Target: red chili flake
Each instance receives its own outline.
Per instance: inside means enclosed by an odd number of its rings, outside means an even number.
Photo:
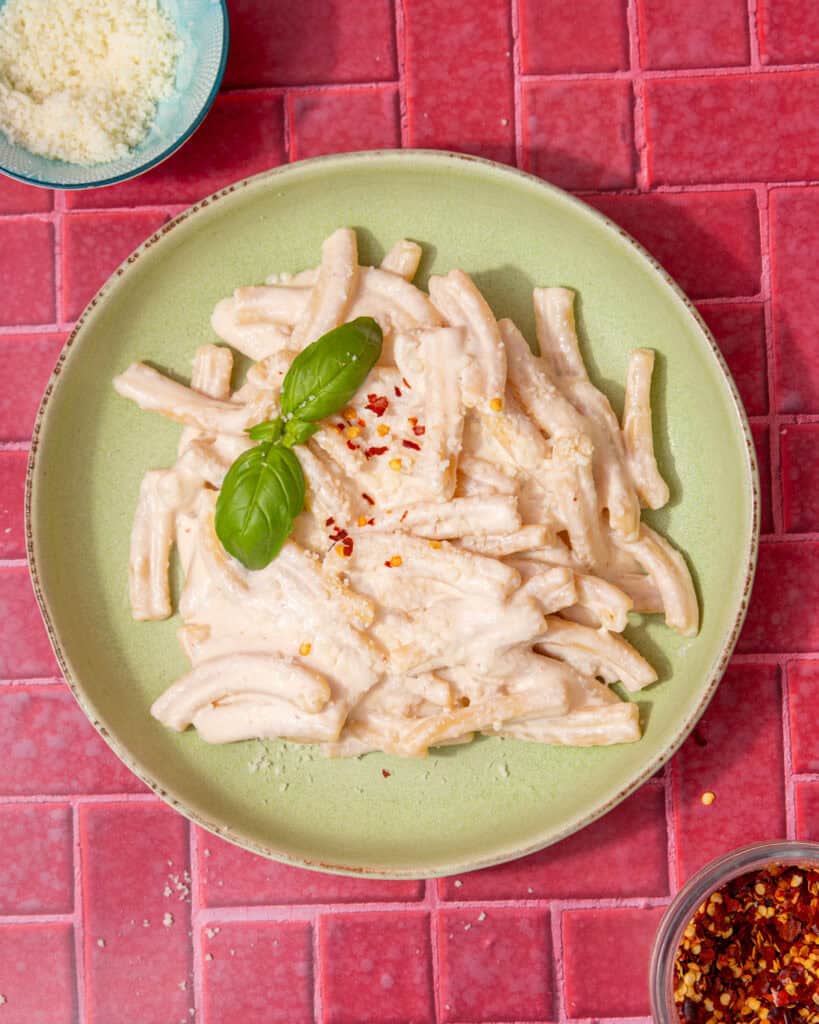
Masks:
[[[357,419],[356,423],[360,428],[364,428],[367,426],[366,425],[365,421],[361,419]]]
[[[332,526],[335,522],[334,517],[331,516],[326,519],[325,524],[326,527]]]
[[[350,537],[346,537],[343,541],[342,545],[343,547],[343,552],[346,557],[349,557],[352,553],[354,545],[354,540]]]
[[[402,381],[406,388],[411,389],[411,386],[404,376],[403,378],[402,376]]]
[[[367,503],[371,505],[371,506],[375,504],[374,499],[367,494],[362,492],[361,496]]]
[[[765,1020],[773,1024],[793,1024],[814,1019],[812,1014],[805,1017],[802,1010],[819,1005],[819,949],[814,939],[819,927],[819,870],[804,866],[769,864],[766,868],[739,876],[708,896],[685,929],[675,960],[675,999],[680,1023],[697,1024],[718,1021],[735,1024]]]
[[[352,451],[356,451],[359,450],[359,446],[355,445],[351,440],[347,440],[346,443],[347,447]]]
[[[402,397],[402,393],[399,387],[398,386],[394,386],[394,392],[396,397]]]
[[[402,444],[404,447],[418,451],[422,450],[421,449],[419,444],[413,441],[407,440],[402,440]]]
[[[414,425],[413,428],[413,433],[417,436],[423,436],[425,433],[425,426],[421,425]]]
[[[364,407],[379,417],[383,416],[388,407],[389,402],[386,396],[380,396],[375,393],[371,393],[367,395],[368,402]]]
[[[375,456],[380,456],[388,450],[388,446],[373,446],[364,450],[364,454],[367,459],[369,459]]]
[[[339,526],[336,526],[334,530],[330,535],[330,540],[334,543],[345,540],[349,536],[347,531]]]
[[[346,429],[347,424],[343,423],[337,423],[332,425],[338,432],[343,433]]]
[[[388,778],[391,777],[392,773],[391,772],[387,770],[382,768],[381,773],[384,778]]]
[[[367,525],[373,526],[375,523],[375,519],[370,517],[367,521]]]
[[[408,510],[404,510],[400,518],[400,522],[403,523],[406,518],[408,514]]]
[[[412,426],[414,427],[417,423],[418,421],[417,417],[412,416],[408,418],[408,423]]]

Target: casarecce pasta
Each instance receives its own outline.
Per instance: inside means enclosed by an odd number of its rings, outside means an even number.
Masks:
[[[630,612],[663,613],[667,624],[685,636],[697,634],[699,608],[684,557],[641,520],[641,508],[662,508],[670,496],[654,457],[650,400],[653,352],[642,348],[631,353],[622,423],[587,375],[575,329],[571,290],[539,287],[532,295],[541,356],[535,356],[514,322],[497,320],[475,284],[461,269],[430,280],[428,295],[412,283],[422,254],[416,242],[399,240],[376,269],[359,265],[355,232],[340,228],[325,241],[319,267],[239,289],[216,306],[211,325],[226,345],[205,344],[196,351],[190,388],[138,363],[114,380],[119,394],[184,426],[175,465],[147,472],[141,487],[131,539],[129,582],[133,617],[143,621],[172,615],[168,561],[176,543],[185,580],[179,599],[179,639],[192,668],[156,701],[151,711],[170,729],[194,727],[208,743],[274,737],[320,745],[331,756],[354,756],[377,750],[418,757],[437,745],[469,742],[478,734],[514,737],[533,742],[581,746],[632,742],[641,736],[637,704],[619,698],[611,683],[636,692],[658,678],[650,664],[621,636]],[[385,336],[381,358],[348,408],[326,420],[308,443],[295,448],[307,483],[307,503],[282,551],[266,568],[250,572],[222,549],[212,521],[218,489],[232,461],[253,444],[245,430],[278,413],[282,379],[296,355],[325,332],[360,315],[376,318]],[[234,348],[254,361],[243,384],[231,392]]]

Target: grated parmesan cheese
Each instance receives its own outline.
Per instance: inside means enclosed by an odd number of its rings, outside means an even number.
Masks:
[[[12,141],[40,155],[86,165],[118,159],[144,139],[155,117],[158,101],[172,94],[176,63],[183,46],[172,21],[155,0],[10,0],[0,10],[0,128]]]

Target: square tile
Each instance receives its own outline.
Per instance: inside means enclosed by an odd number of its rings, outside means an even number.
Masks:
[[[2,175],[0,179],[0,214],[16,214],[38,212],[46,213],[51,211],[53,206],[53,191],[29,185]]]
[[[572,81],[523,83],[523,126],[524,168],[561,187],[579,190],[627,188],[635,182],[636,154],[633,143],[633,97],[630,83],[623,81]]]
[[[786,531],[794,533],[819,532],[819,424],[793,424],[780,427],[780,444],[782,479],[784,524]]]
[[[406,61],[407,123],[407,144],[414,147],[448,149],[474,154],[509,163],[515,160],[512,42],[509,0],[485,0],[479,5],[454,5],[448,0],[403,0]]]
[[[259,0],[228,0],[231,43],[225,78],[227,88],[391,80],[396,77],[393,4],[388,0],[356,0],[354,15],[344,0],[303,0],[297,5]]]
[[[816,727],[816,717],[819,706],[819,660],[815,659],[791,661],[787,667],[790,730],[793,771],[797,773],[819,773],[819,731]],[[817,834],[819,834],[819,820],[817,820]]]
[[[144,175],[105,189],[81,190],[69,193],[67,200],[69,208],[129,207],[144,204],[171,204],[192,203],[234,182],[286,162],[284,131],[283,101],[280,94],[253,93],[221,94],[195,135],[172,157]]]
[[[749,190],[705,193],[660,193],[637,195],[587,197],[587,201],[629,232],[657,258],[691,298],[714,298],[756,295],[760,290],[761,262],[758,207],[754,193]]]
[[[757,19],[760,42],[761,60],[768,64],[786,64],[813,63],[819,61],[819,8],[813,0],[758,0]]]
[[[73,931],[69,924],[30,924],[0,925],[0,993],[5,1001],[0,1007],[3,1024],[75,1024],[77,1003],[74,980]]]
[[[756,451],[760,483],[760,529],[762,534],[769,534],[774,532],[774,524],[772,508],[772,478],[769,428],[763,424],[752,424],[751,429]]]
[[[53,246],[55,241],[52,223],[35,219],[10,217],[0,220],[0,280],[5,282],[0,302],[0,325],[49,324],[54,322],[56,314]]]
[[[348,152],[358,150],[396,148],[401,146],[400,120],[397,89],[393,86],[292,92],[289,96],[290,150],[291,159],[296,160],[332,153]]]
[[[420,881],[392,881],[355,877],[345,877],[292,867],[249,852],[208,833],[199,831],[199,867],[201,900],[206,906],[232,906],[270,904],[300,904],[416,901],[423,897],[424,883]]]
[[[745,653],[811,652],[819,649],[819,617],[814,613],[819,601],[819,542],[781,542],[763,541],[760,546],[759,557],[752,597],[745,624],[738,643],[738,651]]]
[[[0,914],[24,914],[71,913],[73,908],[72,810],[68,804],[39,802],[31,804],[0,804]]]
[[[819,97],[819,71],[650,79],[645,87],[649,179],[652,185],[764,181],[795,181],[819,178],[819,134],[815,129]]]
[[[486,911],[472,908],[443,911],[439,916],[438,931],[440,981],[440,999],[443,1004],[442,1020],[446,1022],[537,1021],[553,1021],[552,948],[549,911],[518,908],[492,908]]]
[[[16,679],[60,676],[60,671],[52,651],[32,588],[27,567],[8,567],[0,569],[0,679]]]
[[[0,452],[0,558],[25,558],[24,505],[24,497],[26,470],[28,458],[27,452]]]
[[[4,382],[0,397],[0,441],[29,441],[41,398],[64,341],[64,336],[57,334],[34,334],[26,335],[0,336],[0,377]]]
[[[785,800],[783,774],[782,702],[777,666],[731,664],[694,735],[687,740],[674,762],[675,782],[674,816],[676,829],[678,874],[681,884],[707,862],[733,848],[754,841],[785,836]],[[704,792],[713,792],[717,800],[706,806],[701,799]]]
[[[435,1016],[432,983],[432,963],[428,917],[426,913],[410,912],[399,914],[384,912],[363,912],[359,913],[325,915],[320,918],[319,935],[323,1005],[322,1024],[407,1024],[434,1024]]]
[[[622,0],[574,0],[569,18],[563,0],[520,0],[520,29],[521,67],[524,74],[552,74],[586,72],[603,72],[627,69],[629,65],[626,5]],[[594,26],[594,33],[577,31],[580,25]]]
[[[448,900],[579,899],[666,895],[668,891],[667,865],[668,861],[665,798],[663,786],[651,781],[605,815],[578,833],[533,855],[487,869],[441,879],[437,883],[441,898]]]
[[[647,980],[651,948],[664,907],[575,910],[564,913],[562,922],[564,943],[566,1008],[570,1018],[647,1016],[650,1012]]]
[[[765,415],[768,411],[767,372],[764,314],[763,304],[756,302],[730,303],[700,303],[697,308],[714,336],[734,379],[748,415]]]
[[[13,796],[145,792],[145,786],[117,758],[87,720],[66,685],[38,685],[31,686],[0,686],[0,736],[7,738],[8,757],[0,758],[0,794]]]
[[[205,1019],[216,1024],[313,1024],[312,934],[309,922],[286,922],[252,922],[216,923],[203,930],[201,941],[205,957],[204,967]]]
[[[819,413],[819,348],[815,342],[819,333],[819,277],[816,273],[813,246],[819,226],[819,188],[773,189],[770,197],[772,304],[776,390],[775,408],[782,413]]]
[[[819,842],[819,783],[814,782],[798,783],[795,788],[796,800],[796,832],[797,838],[810,841]]]
[[[116,1024],[123,1021],[137,1021],[141,1024],[166,1024],[189,1019],[189,1010],[193,1005],[190,929],[190,880],[188,856],[188,824],[180,814],[159,803],[121,803],[82,805],[79,819],[82,865],[85,965],[89,1024]]]
[[[745,0],[721,0],[718,4],[706,0],[687,0],[683,3],[673,0],[638,0],[641,62],[645,68],[660,69],[697,68],[748,65],[750,56],[748,7]]]
[[[128,256],[169,218],[165,213],[153,211],[120,211],[100,213],[72,213],[63,220],[63,244],[62,261],[63,271],[61,304],[65,320],[74,320],[107,279]]]

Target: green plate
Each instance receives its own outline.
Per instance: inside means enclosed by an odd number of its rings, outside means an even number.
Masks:
[[[587,206],[541,181],[498,165],[450,154],[410,151],[356,154],[297,163],[232,186],[180,215],[127,259],[85,311],[50,382],[35,430],[27,492],[28,548],[37,595],[61,666],[81,706],[121,759],[163,798],[199,824],[258,853],[323,870],[394,877],[430,876],[474,869],[536,850],[577,830],[608,810],[659,768],[684,740],[712,695],[741,625],[752,580],[758,533],[758,485],[751,436],[734,386],[711,337],[681,292],[634,241]],[[531,289],[537,284],[567,285],[579,290],[579,324],[589,370],[620,412],[629,350],[641,345],[656,349],[655,422],[659,462],[673,492],[669,507],[646,518],[682,548],[693,568],[704,615],[699,637],[683,640],[656,620],[629,626],[629,637],[659,670],[661,682],[637,696],[646,732],[639,743],[601,749],[564,749],[487,738],[412,762],[373,753],[359,760],[329,761],[307,747],[253,741],[220,747],[204,745],[192,730],[180,736],[161,727],[149,714],[150,703],[187,667],[174,635],[179,622],[135,623],[130,618],[126,588],[129,535],[141,474],[173,461],[179,428],[116,397],[109,381],[135,359],[152,361],[187,379],[195,346],[214,338],[208,319],[217,299],[274,271],[300,269],[317,263],[321,240],[340,224],[358,229],[362,262],[377,262],[394,240],[406,236],[425,244],[421,278],[459,266],[472,274],[499,316],[512,316],[532,339]]]

